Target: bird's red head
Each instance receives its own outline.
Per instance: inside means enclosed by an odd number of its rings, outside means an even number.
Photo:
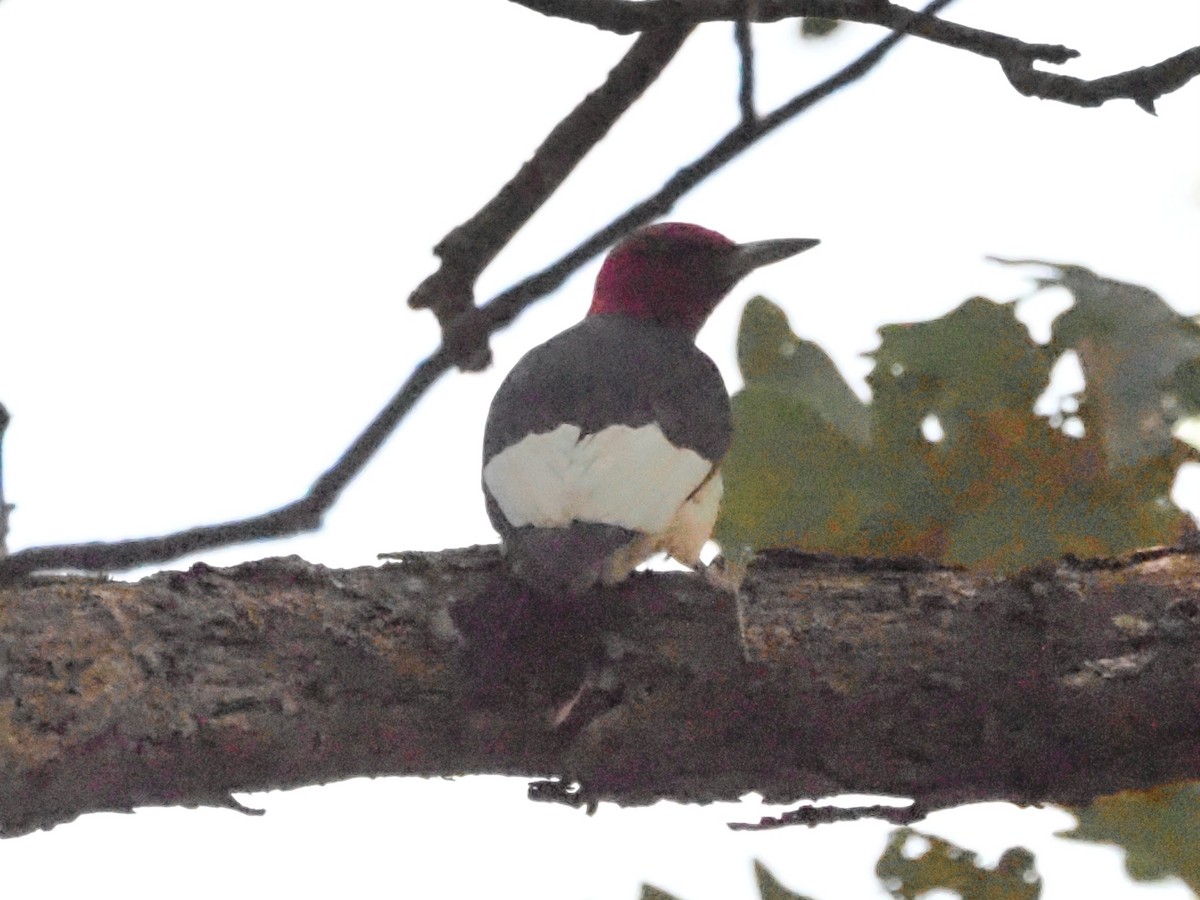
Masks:
[[[611,250],[600,271],[588,315],[614,314],[649,320],[695,335],[728,291],[753,268],[788,257],[818,243],[814,240],[769,241],[740,245],[714,231],[689,223],[659,223],[641,228]]]

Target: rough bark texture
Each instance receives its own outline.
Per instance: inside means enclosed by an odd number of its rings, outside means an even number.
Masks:
[[[492,615],[502,645],[504,610],[513,590],[494,547],[433,554],[410,554],[377,568],[332,571],[291,557],[218,570],[201,565],[130,584],[78,577],[29,580],[0,590],[0,825],[8,836],[68,820],[83,812],[155,804],[231,804],[230,793],[317,783],[359,775],[501,773],[578,781],[581,801],[724,800],[754,789],[777,801],[851,791],[914,797],[927,809],[980,800],[1081,803],[1098,794],[1200,775],[1200,557],[1173,551],[1149,552],[1119,563],[1062,563],[1003,580],[920,564],[773,554],[754,565],[741,589],[749,663],[743,660],[733,599],[693,575],[639,575],[603,599],[622,615],[536,659],[515,664],[479,642]],[[602,659],[565,650],[604,630]],[[474,643],[464,635],[462,609],[475,609]]]

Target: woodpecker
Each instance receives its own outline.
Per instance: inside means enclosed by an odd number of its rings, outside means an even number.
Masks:
[[[484,436],[482,481],[489,518],[502,537],[505,553],[516,577],[540,594],[577,595],[596,585],[619,583],[645,560],[661,551],[694,569],[712,530],[723,490],[719,466],[729,447],[732,429],[729,397],[715,363],[694,345],[695,336],[718,303],[740,279],[758,267],[785,259],[817,245],[814,239],[787,239],[738,244],[714,231],[692,224],[659,222],[634,232],[611,251],[599,271],[589,312],[581,322],[526,353],[503,382],[491,404]]]

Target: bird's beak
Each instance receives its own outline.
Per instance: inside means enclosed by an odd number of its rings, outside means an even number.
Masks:
[[[739,244],[729,264],[729,273],[737,281],[759,267],[781,261],[813,247],[821,242],[817,239],[776,239]]]

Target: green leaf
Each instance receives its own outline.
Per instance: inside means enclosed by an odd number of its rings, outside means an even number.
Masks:
[[[761,900],[811,900],[811,898],[790,891],[779,882],[760,861],[754,860],[754,869]],[[674,896],[656,887],[646,884],[642,888],[640,900],[678,900]]]
[[[1194,892],[1200,894],[1200,783],[1166,785],[1146,791],[1124,792],[1096,799],[1088,808],[1070,810],[1080,822],[1075,829],[1059,833],[1062,837],[1085,841],[1114,844],[1126,850],[1126,867],[1131,877],[1139,881],[1152,881],[1178,875]]]
[[[818,345],[795,335],[789,326],[786,315],[779,307],[762,297],[754,297],[744,308],[737,339],[738,364],[748,386],[767,387],[802,401],[836,430],[857,443],[865,445],[869,440],[870,418],[868,409],[847,384],[830,358]]]
[[[1200,329],[1194,321],[1177,313],[1155,293],[1141,286],[1100,277],[1084,267],[1033,261],[1017,261],[1050,267],[1057,276],[1037,280],[1042,287],[1063,287],[1073,295],[1074,305],[1054,320],[1050,345],[1056,356],[1069,349],[1077,353],[1088,387],[1085,403],[1079,411],[1087,431],[1103,435],[1103,445],[1110,467],[1137,466],[1149,458],[1170,455],[1172,448],[1172,427],[1180,417],[1200,411],[1200,367]]]
[[[726,490],[716,535],[728,560],[743,561],[751,550],[772,546],[801,546],[813,550],[861,552],[863,548],[859,525],[869,486],[860,477],[864,464],[864,450],[825,420],[804,400],[774,388],[751,384],[733,398],[734,440],[721,470]]]
[[[876,874],[894,897],[912,900],[930,891],[941,889],[957,892],[959,896],[973,900],[1034,900],[1041,895],[1041,880],[1035,869],[1033,855],[1024,848],[1011,848],[1002,855],[995,870],[980,866],[976,855],[942,839],[921,833],[909,828],[902,828],[892,832],[884,852],[876,866]],[[905,849],[910,839],[926,845],[918,855],[906,855]]]
[[[1166,390],[1169,396],[1173,397],[1177,404],[1175,411],[1179,418],[1200,415],[1200,358],[1192,358],[1184,361],[1176,368],[1166,383]]]
[[[840,24],[841,20],[817,17],[804,17],[801,21],[801,36],[808,39],[825,37],[832,33]]]
[[[876,366],[867,380],[876,394],[876,405],[894,404],[902,394],[910,409],[915,401],[922,417],[930,412],[938,416],[950,442],[956,429],[973,418],[993,410],[1018,410],[1031,413],[1035,401],[1045,388],[1053,362],[1053,355],[1032,340],[1026,328],[1014,317],[1014,304],[1000,304],[976,296],[942,317],[928,322],[885,326],[880,329],[881,345],[873,354]],[[881,417],[889,417],[890,410],[880,410]]]
[[[754,860],[754,866],[755,874],[761,900],[810,900],[810,898],[791,891],[783,886],[760,861]]]
[[[732,398],[734,435],[731,451],[721,467],[726,491],[716,535],[728,560],[745,561],[753,550],[769,546],[802,546],[814,550],[862,552],[864,547],[858,525],[869,485],[861,480],[870,428],[868,409],[843,380],[829,357],[815,344],[797,337],[789,327],[784,312],[763,298],[754,298],[745,307],[738,338],[738,358],[747,386]]]
[[[675,896],[658,888],[651,885],[645,884],[642,887],[642,892],[640,896],[640,900],[679,900]]]
[[[857,399],[823,351],[792,333],[782,310],[757,297],[745,309],[738,339],[738,357],[747,386],[733,398],[734,440],[723,469],[726,493],[715,535],[728,559],[740,563],[761,548],[786,546],[815,551],[886,555],[914,554],[1005,573],[1069,553],[1081,556],[1117,555],[1137,548],[1176,542],[1189,520],[1168,496],[1179,465],[1197,456],[1160,425],[1165,440],[1113,466],[1111,429],[1123,429],[1131,415],[1147,421],[1151,402],[1143,398],[1127,410],[1125,404],[1139,378],[1119,367],[1090,381],[1082,399],[1086,435],[1073,438],[1032,410],[1047,384],[1057,350],[1037,345],[1015,315],[1014,306],[975,297],[933,322],[884,326],[869,381],[875,398],[868,406]],[[1186,360],[1177,334],[1171,380],[1155,382],[1155,410],[1200,406],[1200,342]],[[1100,326],[1060,318],[1060,336],[1087,332],[1078,344],[1082,354]],[[1194,324],[1173,314],[1159,317],[1163,327],[1189,338]],[[1152,344],[1154,337],[1130,330],[1122,339]],[[922,427],[934,418],[941,434],[927,438]],[[1124,391],[1116,399],[1104,396],[1104,390]]]
[[[874,393],[872,479],[878,509],[865,518],[869,544],[879,554],[919,554],[951,562],[1013,570],[1041,558],[1053,545],[1038,529],[1014,527],[1014,523],[1039,519],[1031,507],[1039,507],[1047,476],[1036,466],[1036,450],[1023,465],[1011,459],[1015,448],[1024,448],[1031,437],[1049,441],[1050,427],[1032,413],[1033,404],[1048,380],[1052,360],[1015,317],[1013,306],[974,297],[946,315],[930,322],[884,326],[869,383]],[[941,441],[931,442],[922,435],[922,423],[933,415],[944,433]]]

